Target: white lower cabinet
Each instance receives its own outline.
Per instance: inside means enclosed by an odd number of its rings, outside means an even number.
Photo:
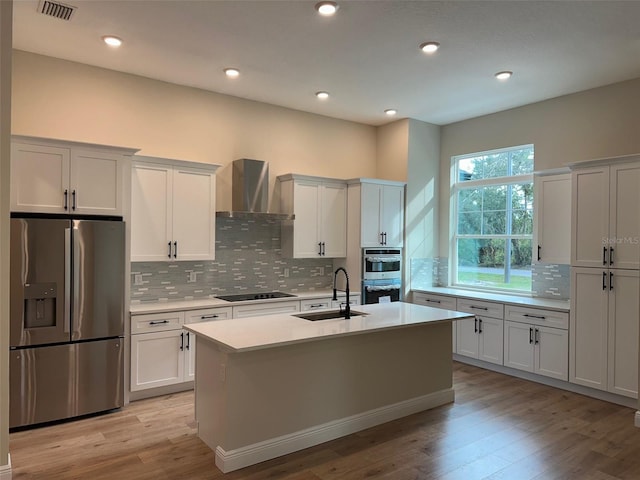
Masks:
[[[456,354],[467,356],[495,364],[503,365],[503,352],[504,306],[500,303],[469,299],[460,299],[456,300],[456,310],[469,313],[476,314],[473,319],[456,321]]]
[[[248,317],[269,315],[276,314],[286,314],[300,312],[300,301],[296,300],[297,301],[288,301],[263,303],[249,304],[233,306],[233,318],[244,318]]]
[[[506,320],[504,326],[504,365],[509,367],[567,381],[568,377],[568,331],[557,328],[546,327],[510,321]]]
[[[132,392],[188,382],[194,380],[195,368],[195,340],[192,334],[183,329],[183,324],[220,319],[231,318],[231,307],[223,307],[209,309],[151,314],[131,315],[131,370],[130,387]]]

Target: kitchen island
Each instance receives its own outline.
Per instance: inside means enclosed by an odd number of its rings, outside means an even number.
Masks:
[[[216,465],[225,473],[317,444],[420,411],[453,402],[452,380],[451,320],[467,319],[473,315],[401,302],[383,304],[357,306],[357,311],[365,313],[348,319],[335,319],[312,322],[289,314],[216,321],[185,325],[186,329],[196,334],[195,418],[198,424],[198,435],[215,453]]]

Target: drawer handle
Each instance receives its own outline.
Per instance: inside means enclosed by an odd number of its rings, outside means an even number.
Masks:
[[[525,314],[527,313],[523,314],[524,317],[533,318],[544,320],[547,318],[544,316],[535,315],[531,314]]]
[[[426,299],[427,302],[441,304],[441,301],[439,300]]]
[[[486,311],[490,310],[486,307],[470,305],[471,310],[472,309],[474,309]]]
[[[155,325],[166,324],[170,322],[167,320],[162,320],[160,321],[151,321],[150,320],[149,325]]]
[[[214,314],[210,315],[203,315],[200,317],[202,320],[207,319],[219,318],[219,315],[217,314]]]
[[[324,304],[311,304],[308,306],[310,309],[315,308],[321,308],[325,306]]]

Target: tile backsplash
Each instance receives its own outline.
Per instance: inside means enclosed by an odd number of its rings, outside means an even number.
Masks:
[[[223,294],[265,292],[281,290],[295,293],[332,288],[332,259],[297,259],[283,258],[281,254],[281,222],[275,219],[261,218],[249,219],[227,218],[216,218],[216,259],[211,261],[167,262],[131,262],[131,303],[183,300],[212,297]],[[135,282],[142,279],[142,284]]]

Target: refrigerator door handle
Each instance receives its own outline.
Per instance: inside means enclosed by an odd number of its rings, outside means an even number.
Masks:
[[[65,228],[64,239],[65,246],[64,259],[64,309],[63,330],[66,334],[70,332],[71,307],[71,267],[72,269],[71,260],[71,228]]]

